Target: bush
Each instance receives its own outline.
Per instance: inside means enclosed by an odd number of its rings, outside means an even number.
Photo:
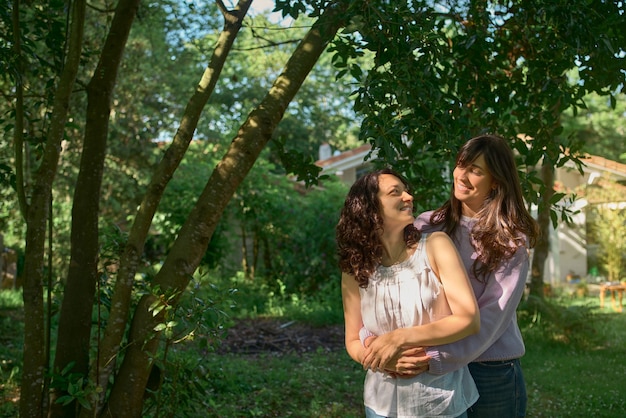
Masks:
[[[294,293],[287,293],[286,287],[281,281],[277,281],[278,290],[274,290],[263,280],[246,278],[244,273],[240,272],[230,277],[221,278],[212,274],[210,288],[206,283],[201,286],[206,291],[201,291],[195,297],[205,298],[203,292],[213,289],[221,289],[220,293],[228,292],[231,305],[222,309],[232,318],[251,318],[263,316],[283,317],[307,323],[316,326],[339,324],[343,322],[343,312],[339,279],[328,282],[314,295],[306,295]]]
[[[303,190],[301,185],[287,179],[281,174],[273,174],[267,170],[249,175],[226,211],[229,215],[228,223],[239,223],[241,232],[239,242],[233,242],[233,254],[243,247],[243,267],[247,277],[257,280],[261,278],[275,292],[306,294],[310,295],[319,291],[326,283],[339,279],[339,269],[336,255],[335,228],[348,188],[340,181],[328,181],[321,187]],[[221,265],[224,271],[233,266]]]

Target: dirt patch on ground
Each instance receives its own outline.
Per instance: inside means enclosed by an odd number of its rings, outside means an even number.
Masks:
[[[229,330],[217,351],[221,353],[258,354],[271,352],[280,353],[303,353],[320,350],[329,351],[344,350],[344,332],[343,325],[336,325],[320,327],[315,327],[295,321],[271,318],[254,319],[238,320]]]

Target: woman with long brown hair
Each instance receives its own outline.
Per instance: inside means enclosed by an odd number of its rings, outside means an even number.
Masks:
[[[481,325],[480,332],[453,343],[414,349],[394,364],[386,362],[385,367],[410,373],[428,372],[434,374],[448,373],[469,363],[469,368],[480,395],[478,402],[467,411],[470,418],[505,418],[524,417],[526,413],[527,394],[520,361],[525,352],[525,346],[517,322],[516,309],[523,296],[530,265],[529,250],[535,245],[538,234],[538,226],[525,206],[513,152],[506,141],[498,135],[481,135],[466,142],[458,152],[453,173],[453,186],[449,200],[438,209],[419,215],[414,225],[424,233],[443,231],[451,237],[464,263],[480,310]],[[368,358],[378,361],[382,356],[395,358],[406,347],[375,345]],[[377,338],[369,338],[372,330],[362,329],[363,343],[368,346]]]
[[[346,349],[351,357],[368,369],[364,386],[364,400],[367,417],[424,417],[428,416],[465,417],[467,408],[476,401],[477,393],[467,367],[462,367],[452,372],[438,375],[428,374],[408,375],[409,370],[385,370],[385,364],[391,361],[394,347],[435,345],[449,343],[478,332],[479,317],[478,310],[466,272],[451,240],[444,232],[421,233],[414,227],[413,200],[405,180],[392,170],[386,169],[367,174],[356,181],[348,193],[336,230],[342,281],[342,295],[344,307]],[[371,345],[379,357],[371,359],[361,342],[360,331],[363,325],[379,336]],[[385,347],[393,348],[386,352]]]

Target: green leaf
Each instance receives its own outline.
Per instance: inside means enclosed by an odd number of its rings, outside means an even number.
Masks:
[[[566,196],[566,194],[564,193],[554,193],[551,197],[549,201],[550,204],[553,205],[560,201],[562,198]]]

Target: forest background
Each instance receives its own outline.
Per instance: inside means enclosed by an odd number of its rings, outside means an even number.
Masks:
[[[441,173],[465,138],[488,130],[506,136],[518,154],[526,200],[537,207],[544,236],[534,253],[531,292],[540,297],[550,224],[568,220],[567,205],[558,204],[574,197],[553,191],[554,168],[570,161],[580,168],[584,151],[625,163],[624,137],[625,19],[623,1],[445,1],[276,1],[275,8],[286,19],[276,24],[263,15],[247,15],[252,1],[206,3],[124,0],[117,2],[13,2],[0,13],[3,102],[0,117],[3,133],[0,164],[2,229],[5,245],[20,251],[25,326],[20,395],[20,416],[96,416],[106,411],[114,416],[141,416],[150,375],[175,340],[201,332],[180,317],[180,307],[195,307],[186,319],[217,339],[231,297],[227,289],[211,299],[193,298],[194,290],[232,278],[232,290],[243,280],[258,282],[258,289],[290,298],[338,299],[333,229],[346,187],[322,176],[313,163],[322,142],[344,151],[367,141],[377,150],[376,164],[391,164],[412,180],[419,210],[433,208],[445,199],[448,179]]]

